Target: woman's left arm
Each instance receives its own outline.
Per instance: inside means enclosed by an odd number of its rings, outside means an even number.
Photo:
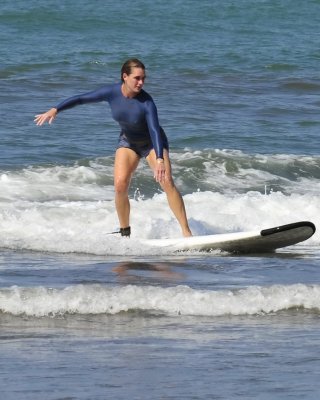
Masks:
[[[160,127],[158,119],[157,109],[153,101],[149,100],[146,105],[146,119],[151,139],[156,156],[156,165],[154,173],[154,176],[157,182],[161,182],[165,177],[165,166],[163,156],[163,142],[162,137],[160,131]]]

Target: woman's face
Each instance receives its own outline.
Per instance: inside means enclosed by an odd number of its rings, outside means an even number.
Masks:
[[[123,75],[123,78],[126,90],[126,94],[129,95],[133,96],[138,94],[141,90],[144,84],[145,78],[145,73],[144,69],[137,67],[133,67],[130,74],[128,76],[125,72]]]

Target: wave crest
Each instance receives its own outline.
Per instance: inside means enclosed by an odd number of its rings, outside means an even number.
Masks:
[[[269,314],[294,308],[296,309],[320,311],[320,285],[312,285],[296,284],[294,285],[276,285],[268,287],[251,286],[240,290],[226,290],[214,291],[193,289],[187,286],[179,286],[166,288],[149,286],[144,287],[132,285],[121,287],[106,287],[102,285],[77,285],[59,289],[41,287],[33,288],[12,287],[0,290],[0,309],[2,313],[8,313],[14,315],[24,315],[32,317],[59,316],[69,314],[117,314],[123,312],[139,311],[151,313],[161,313],[171,315],[198,316],[212,316]]]

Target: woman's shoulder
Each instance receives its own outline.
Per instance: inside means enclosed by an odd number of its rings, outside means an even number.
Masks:
[[[99,90],[107,92],[120,92],[121,90],[121,82],[117,82],[117,83],[106,84],[101,86]]]
[[[96,94],[96,95],[107,100],[111,100],[112,99],[121,93],[121,88],[120,90],[121,84],[119,83],[114,83],[110,84],[106,84],[101,86],[93,92]]]
[[[137,97],[140,101],[145,102],[150,102],[154,103],[152,96],[147,92],[146,92],[143,88]]]

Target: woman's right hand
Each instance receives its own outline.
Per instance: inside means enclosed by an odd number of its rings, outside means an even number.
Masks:
[[[56,108],[51,108],[50,110],[42,114],[36,115],[34,121],[36,124],[36,125],[40,126],[44,124],[44,123],[48,121],[49,124],[51,124],[55,118],[57,114],[58,113]]]

